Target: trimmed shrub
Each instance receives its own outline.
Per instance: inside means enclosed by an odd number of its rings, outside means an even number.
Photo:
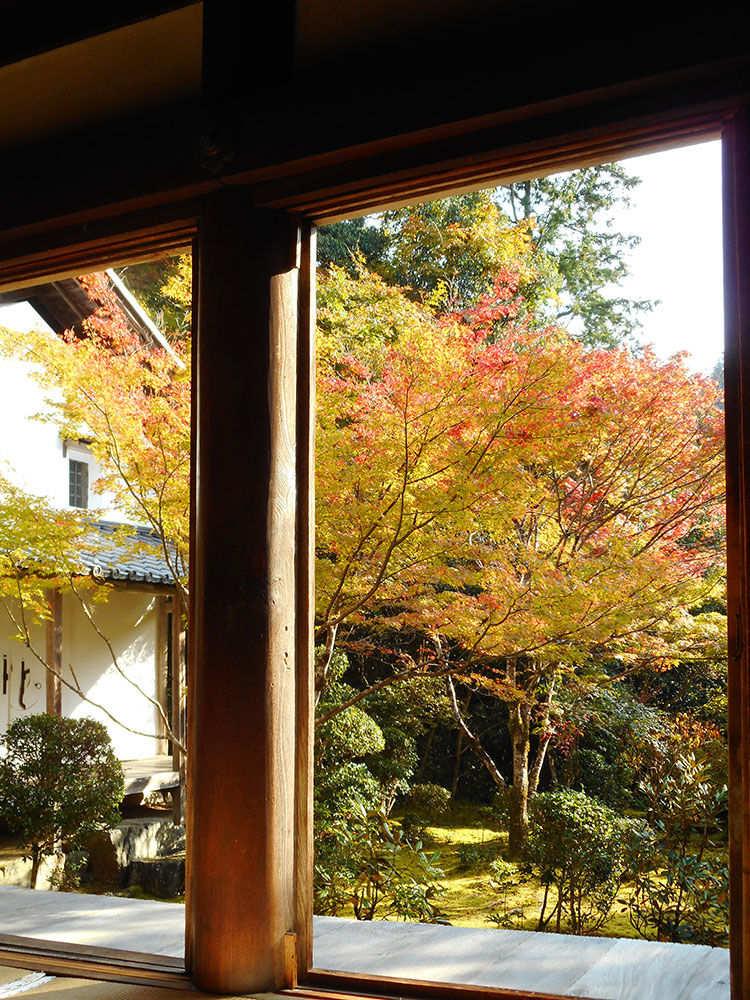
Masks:
[[[410,834],[424,835],[425,828],[436,821],[448,811],[451,799],[449,790],[440,785],[433,783],[416,784],[407,792],[404,798],[404,813],[402,821],[402,828]]]
[[[124,787],[122,767],[114,753],[109,735],[103,724],[90,718],[72,719],[42,714],[23,717],[11,723],[0,743],[6,754],[0,761],[0,815],[11,833],[17,835],[21,847],[28,848],[32,860],[31,887],[35,888],[41,859],[45,855],[55,853],[58,843],[63,840],[76,847],[84,837],[103,827],[114,825],[120,820],[118,806],[123,797]]]
[[[633,829],[628,848],[628,857],[634,889],[627,900],[630,923],[641,936],[677,942],[683,941],[718,946],[728,944],[729,920],[728,874],[726,821],[728,798],[726,784],[716,785],[715,776],[720,769],[710,738],[706,739],[705,724],[699,724],[692,734],[684,718],[675,721],[673,739],[653,743],[649,773],[641,785],[647,808],[648,821]]]
[[[538,875],[544,888],[544,895],[537,929],[544,930],[554,917],[558,933],[564,919],[568,919],[570,931],[575,934],[587,934],[599,928],[607,918],[622,880],[625,866],[624,845],[629,823],[604,804],[580,791],[562,790],[538,795],[531,802],[529,835],[525,851],[525,860]],[[554,896],[554,904],[548,912],[551,892]]]

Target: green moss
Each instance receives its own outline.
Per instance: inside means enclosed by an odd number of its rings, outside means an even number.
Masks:
[[[508,914],[506,926],[512,929],[536,930],[544,890],[539,881],[519,869],[519,882],[504,893],[498,893],[497,884],[493,885],[492,861],[496,859],[507,862],[507,835],[491,817],[488,811],[479,811],[475,807],[458,804],[438,823],[428,827],[424,832],[425,849],[440,851],[439,865],[446,875],[440,882],[444,892],[438,902],[445,919],[455,926],[489,928],[497,926],[487,919],[492,908]],[[626,884],[622,886],[608,919],[594,936],[623,938],[639,938],[629,921],[626,902],[632,887]],[[349,907],[338,915],[345,917],[354,917]]]
[[[493,903],[499,898],[492,884],[491,861],[495,858],[507,860],[507,832],[501,830],[498,824],[467,806],[459,805],[440,823],[426,828],[425,838],[429,845],[440,851],[440,864],[446,875],[441,882],[444,892],[440,900],[440,907],[446,919],[455,926],[488,928],[494,926],[487,918]],[[508,926],[514,929],[536,930],[544,890],[538,880],[523,874],[521,883],[508,892],[503,900],[506,911],[521,911],[510,916]],[[596,936],[632,938],[639,937],[629,923],[622,903],[617,901],[609,918]],[[469,866],[465,862],[467,846],[480,848],[480,860]],[[627,897],[627,887],[623,887],[620,897]]]

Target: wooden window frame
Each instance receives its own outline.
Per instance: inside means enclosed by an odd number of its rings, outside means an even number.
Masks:
[[[69,489],[69,506],[78,509],[88,509],[89,491],[89,468],[88,463],[80,459],[68,458],[69,470],[68,481]]]
[[[750,711],[748,586],[750,575],[750,140],[749,111],[729,98],[703,106],[648,114],[612,107],[612,126],[580,129],[591,116],[585,107],[567,118],[517,123],[465,123],[442,133],[401,137],[353,155],[348,149],[322,163],[235,176],[236,185],[217,185],[198,204],[164,196],[162,207],[128,216],[100,211],[99,220],[65,230],[57,222],[30,237],[4,241],[0,263],[0,287],[15,287],[180,249],[198,232],[197,334],[193,418],[196,467],[191,557],[192,631],[188,677],[190,730],[186,963],[75,946],[52,946],[0,935],[0,963],[125,982],[242,993],[281,989],[299,997],[357,996],[528,997],[531,993],[318,972],[312,966],[312,709],[313,437],[314,225],[383,207],[672,146],[724,133],[724,161],[730,691],[730,854],[732,885],[731,963],[733,1000],[750,994],[750,780],[748,774]],[[227,351],[221,340],[240,315],[249,325]],[[238,453],[237,421],[253,428]],[[238,468],[237,476],[217,476],[229,459]]]

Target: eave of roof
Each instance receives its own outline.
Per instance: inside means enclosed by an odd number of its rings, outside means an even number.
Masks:
[[[147,527],[124,525],[109,521],[97,521],[92,524],[92,532],[86,540],[85,545],[80,554],[81,564],[95,579],[120,582],[175,586],[175,580],[164,553],[162,540],[158,534]],[[175,562],[180,562],[175,551],[171,548]],[[177,566],[178,572],[185,567]]]

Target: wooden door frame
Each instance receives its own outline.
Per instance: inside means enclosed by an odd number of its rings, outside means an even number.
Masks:
[[[254,508],[259,521],[245,535],[247,557],[268,556],[294,578],[282,588],[286,609],[294,608],[293,643],[265,641],[264,652],[247,661],[256,695],[285,685],[277,701],[258,703],[257,716],[265,744],[261,759],[229,765],[212,817],[191,801],[188,822],[193,852],[188,871],[187,975],[170,962],[97,950],[0,939],[0,961],[22,967],[122,981],[184,986],[188,977],[207,989],[244,991],[290,987],[286,933],[296,932],[301,996],[329,996],[332,990],[377,994],[471,996],[477,991],[461,986],[414,984],[341,974],[307,974],[311,964],[311,795],[312,445],[314,290],[314,224],[458,188],[467,190],[521,175],[607,160],[611,155],[662,148],[725,131],[728,155],[725,159],[727,294],[727,355],[736,377],[727,381],[729,511],[734,531],[729,540],[732,817],[732,980],[735,999],[750,993],[748,962],[750,875],[745,872],[748,837],[747,729],[749,716],[747,588],[750,562],[746,485],[750,480],[750,433],[742,430],[750,415],[750,342],[748,294],[749,233],[748,115],[725,101],[697,116],[688,109],[663,118],[592,133],[534,136],[507,149],[495,146],[479,159],[461,153],[461,142],[452,137],[451,157],[415,171],[407,167],[416,140],[407,136],[379,167],[375,151],[365,160],[364,181],[341,182],[337,168],[264,181],[237,178],[237,184],[200,202],[168,205],[169,221],[154,225],[150,213],[113,217],[100,210],[101,233],[91,238],[94,223],[64,231],[55,223],[48,231],[5,241],[0,284],[9,288],[173,250],[189,241],[201,224],[204,247],[221,254],[229,271],[242,259],[245,271],[233,273],[245,282],[241,303],[210,311],[204,299],[222,288],[221,268],[214,268],[208,288],[202,283],[198,307],[204,314],[206,362],[196,365],[197,454],[205,477],[228,452],[225,422],[215,420],[226,364],[216,346],[219,313],[225,325],[252,311],[253,346],[239,356],[274,376],[282,353],[296,355],[296,376],[287,372],[297,391],[296,444],[281,467],[268,464]],[[189,788],[208,787],[208,777],[231,742],[212,740],[227,719],[210,688],[206,664],[213,655],[244,657],[245,635],[236,623],[229,647],[217,638],[220,599],[261,601],[265,609],[259,631],[269,627],[277,639],[289,626],[260,580],[269,567],[260,565],[256,590],[244,590],[240,573],[229,574],[233,586],[213,573],[207,542],[226,545],[221,516],[222,502],[239,502],[228,485],[197,499],[191,565],[214,602],[194,601],[189,673],[191,729],[195,743],[189,767]],[[247,845],[239,844],[220,859],[216,853],[217,828],[251,815],[246,803],[238,812],[231,803],[231,790],[254,793],[256,804],[279,798],[263,816],[263,832],[252,837],[253,852],[273,843],[272,861],[254,859],[248,868]],[[252,935],[248,935],[247,908],[237,899],[228,907],[221,891],[235,875],[235,861],[255,877],[259,865],[266,888],[253,902]],[[266,402],[253,410],[256,427],[269,433],[271,460],[291,432],[289,420],[279,427],[273,401],[286,389],[256,382]],[[292,469],[298,493],[292,521],[284,520],[285,542],[269,511],[288,483]],[[279,673],[279,655],[297,657],[294,683]],[[231,695],[236,660],[220,660],[228,683],[220,697]],[[242,451],[247,459],[264,463],[263,448]],[[523,992],[482,990],[483,995],[522,997]],[[259,488],[247,470],[242,475],[246,491]]]
[[[692,120],[686,131],[693,142],[709,135],[722,139],[725,320],[726,422],[728,628],[729,691],[730,869],[731,918],[730,923],[731,1000],[750,995],[750,769],[750,533],[750,108],[743,103],[702,121],[697,131]],[[389,997],[488,997],[539,998],[543,996],[505,989],[472,988],[460,985],[408,981],[389,977],[316,970],[299,974],[307,997],[328,997],[331,990]],[[616,150],[645,152],[685,144],[677,123],[669,122],[667,140],[633,129],[629,137],[605,137],[593,156],[589,151],[583,165],[606,162],[609,143]],[[308,207],[321,223],[344,217],[347,204],[361,214],[361,208],[348,192],[318,192]],[[401,179],[394,183],[393,196],[396,202],[410,201]],[[538,152],[545,170],[554,160],[554,151],[543,148]],[[502,179],[519,177],[514,161],[496,176]],[[563,153],[563,169],[571,168],[570,149],[577,145],[573,142]],[[378,191],[378,197],[388,198],[385,186]],[[462,190],[477,189],[479,185],[471,183]],[[524,176],[534,176],[533,168]]]

